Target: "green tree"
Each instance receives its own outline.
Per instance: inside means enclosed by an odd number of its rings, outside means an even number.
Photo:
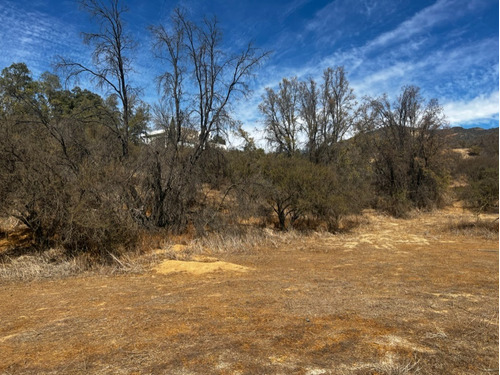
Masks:
[[[282,154],[262,154],[255,152],[246,154],[247,158],[243,157],[238,160],[238,164],[232,168],[239,171],[243,194],[251,195],[253,201],[264,201],[277,216],[279,229],[284,230],[293,227],[302,220],[313,219],[326,224],[328,229],[333,232],[338,230],[341,219],[349,214],[358,213],[366,206],[367,200],[363,196],[367,188],[362,182],[364,177],[355,167],[356,163],[345,161],[337,167],[316,164],[299,155],[295,155],[290,157]]]
[[[478,213],[486,212],[494,210],[498,210],[499,186],[498,154],[493,153],[488,155],[485,151],[485,155],[474,156],[461,161],[460,166],[460,173],[465,176],[467,182],[466,186],[460,189],[459,197],[465,201],[466,207]]]

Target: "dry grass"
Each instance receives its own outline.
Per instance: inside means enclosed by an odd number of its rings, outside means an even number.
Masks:
[[[165,260],[173,260],[186,261],[200,255],[240,254],[250,253],[261,247],[276,247],[280,244],[285,244],[300,236],[295,232],[280,232],[250,228],[246,232],[238,234],[226,234],[212,233],[202,238],[192,239],[187,236],[177,236],[172,239],[165,239],[165,235],[160,233],[152,238],[142,240],[141,250],[133,253],[124,252],[120,255],[114,255],[110,253],[106,262],[100,261],[86,254],[69,255],[62,249],[51,249],[47,251],[34,251],[29,247],[30,243],[23,231],[12,232],[8,238],[4,233],[0,238],[5,244],[0,250],[0,280],[7,281],[30,281],[42,279],[58,279],[81,274],[107,274],[111,275],[121,273],[136,274],[146,272]]]
[[[308,232],[292,230],[282,231],[249,226],[238,232],[218,232],[208,233],[200,238],[193,238],[190,234],[173,236],[161,231],[151,234],[145,232],[140,234],[138,250],[134,252],[128,252],[124,251],[119,255],[108,253],[108,260],[97,259],[87,254],[68,255],[61,249],[52,249],[43,252],[31,250],[31,241],[23,228],[19,228],[16,220],[6,219],[0,219],[0,280],[9,281],[29,281],[41,279],[55,279],[78,275],[131,273],[136,274],[146,272],[165,260],[188,261],[199,255],[213,255],[250,254],[261,249],[276,248],[290,244],[300,239],[322,236],[332,236],[327,232]],[[339,233],[348,233],[355,228],[368,224],[368,219],[363,216],[352,216],[343,218]]]
[[[42,253],[36,253],[13,258],[5,257],[0,264],[0,279],[7,280],[28,281],[46,278],[60,278],[81,273],[84,269],[81,263],[75,259],[67,260],[62,260],[56,250],[52,250]]]
[[[484,219],[471,217],[467,218],[461,218],[457,220],[450,220],[450,222],[445,229],[456,235],[468,237],[479,237],[494,240],[498,240],[499,236],[499,226],[498,215],[495,219],[490,217]]]
[[[292,242],[301,236],[301,234],[292,230],[283,232],[267,229],[249,228],[244,233],[238,234],[212,233],[202,238],[196,239],[188,246],[194,253],[199,254],[207,253],[210,254],[249,254],[260,248],[275,248],[280,245]]]
[[[51,249],[43,252],[32,252],[19,256],[10,257],[4,255],[0,261],[0,281],[7,282],[19,281],[28,282],[36,280],[47,279],[55,280],[74,276],[93,275],[112,275],[122,273],[138,273],[143,272],[149,268],[144,267],[143,262],[137,262],[138,257],[131,257],[131,255],[125,255],[119,258],[111,254],[110,255],[111,262],[105,263],[99,262],[85,254],[67,256],[64,250],[58,249]]]
[[[189,262],[206,263],[217,262],[214,269],[225,269],[230,270],[234,268],[231,263],[220,262],[217,257],[232,255],[249,255],[257,253],[263,249],[277,248],[291,243],[301,238],[305,238],[303,234],[293,231],[282,232],[269,229],[248,228],[242,233],[210,233],[203,237],[193,239],[183,236],[177,236],[172,239],[164,239],[158,242],[158,248],[150,248],[139,253],[125,255],[116,260],[124,264],[119,267],[119,271],[125,273],[139,273],[160,267],[176,270],[193,267],[185,267]],[[212,267],[201,265],[197,268],[207,268],[206,272]],[[179,261],[177,268],[170,261]]]
[[[419,366],[419,360],[415,357],[411,358],[395,359],[391,353],[389,353],[379,364],[360,364],[348,369],[339,369],[338,373],[342,375],[363,375],[367,374],[374,375],[407,375],[422,374],[421,369]]]
[[[413,362],[412,360],[408,360],[408,361],[400,363],[395,363],[391,362],[378,365],[371,368],[372,371],[377,374],[392,375],[405,375],[416,374],[420,373],[420,369],[418,366],[418,362]]]
[[[197,240],[177,238],[172,242],[159,242],[143,253],[121,256],[108,271],[94,271],[60,279],[36,278],[29,283],[9,281],[0,285],[0,374],[292,374],[303,375],[338,374],[481,374],[498,372],[498,240],[471,232],[467,235],[449,230],[447,224],[467,218],[468,213],[452,208],[430,213],[415,213],[407,220],[395,219],[369,210],[356,228],[340,235],[267,232],[233,236],[211,236]],[[164,260],[190,261],[190,268],[220,261],[245,267],[245,272],[225,271],[219,268],[207,273],[176,272],[164,275],[151,270]]]

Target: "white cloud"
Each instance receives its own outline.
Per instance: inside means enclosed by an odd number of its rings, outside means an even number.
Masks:
[[[294,0],[292,3],[287,6],[283,13],[282,19],[287,17],[291,14],[295,12],[303,6],[312,1],[313,0]]]
[[[368,47],[373,48],[378,48],[398,43],[405,41],[418,34],[425,33],[430,29],[440,24],[444,21],[448,22],[452,19],[458,19],[475,7],[479,6],[480,0],[475,1],[453,0],[439,0],[432,5],[422,10],[409,19],[403,22],[396,28],[379,36],[370,43]]]
[[[455,125],[476,122],[480,123],[486,121],[490,121],[498,119],[499,111],[499,94],[497,90],[487,95],[480,95],[470,100],[449,101],[443,105],[444,111],[450,124]]]
[[[352,85],[359,95],[365,95],[376,96],[388,91],[397,91],[404,83],[409,84],[408,79],[419,66],[404,62],[398,62],[386,68],[383,68],[374,72],[373,73],[352,82]]]
[[[484,0],[439,0],[407,19],[401,18],[400,23],[391,30],[379,35],[374,35],[372,39],[359,46],[353,45],[319,57],[312,55],[309,61],[300,65],[288,65],[276,63],[281,59],[276,59],[261,72],[258,81],[258,87],[250,100],[246,101],[243,108],[238,108],[238,117],[249,128],[262,127],[258,105],[264,87],[276,87],[283,77],[298,76],[299,80],[311,76],[320,82],[324,68],[343,65],[348,73],[348,78],[359,100],[366,95],[375,97],[387,92],[389,98],[396,98],[402,86],[411,84],[421,87],[423,95],[427,98],[438,98],[440,103],[447,102],[446,112],[451,123],[456,124],[483,119],[483,123],[491,123],[498,114],[498,93],[494,96],[498,81],[498,38],[467,39],[467,28],[459,26],[445,31],[437,31],[442,25],[469,17],[486,4]],[[330,3],[317,12],[313,20],[307,24],[302,32],[317,34],[323,33],[328,24],[329,18],[337,15],[336,8],[346,0]],[[292,46],[290,35],[283,35],[276,50],[285,51]],[[380,11],[389,5],[383,1],[375,7]]]
[[[432,5],[422,10],[409,19],[403,21],[392,30],[367,41],[363,46],[340,50],[319,59],[312,57],[309,62],[301,66],[290,68],[282,66],[270,67],[266,78],[260,80],[262,86],[275,87],[282,77],[297,76],[301,78],[311,76],[316,79],[321,79],[322,71],[329,66],[344,65],[348,72],[348,76],[358,96],[370,95],[375,96],[385,92],[392,96],[396,94],[403,85],[410,84],[421,85],[430,96],[455,98],[452,93],[459,95],[465,91],[477,92],[480,88],[488,90],[498,74],[492,76],[490,67],[498,60],[498,39],[486,39],[459,45],[443,43],[438,36],[432,33],[432,29],[449,20],[464,17],[469,12],[481,7],[483,0],[438,0]],[[316,31],[325,24],[327,18],[338,13],[334,11],[339,2],[332,2],[317,13],[315,19],[305,27],[311,31]]]
[[[3,45],[0,66],[8,66],[15,62],[25,62],[36,75],[50,69],[50,64],[53,60],[54,55],[61,53],[79,56],[82,52],[79,34],[73,26],[55,17],[33,9],[27,10],[21,5],[10,1],[0,2],[0,39]]]
[[[324,31],[327,26],[330,25],[335,24],[334,19],[337,23],[341,20],[338,19],[343,17],[343,13],[339,11],[341,7],[340,2],[336,1],[331,2],[318,11],[316,13],[314,18],[305,26],[308,31],[319,32]]]
[[[465,94],[471,95],[490,90],[498,81],[498,54],[498,40],[487,39],[453,48],[444,48],[436,50],[430,50],[424,58],[403,59],[399,60],[394,58],[392,54],[382,55],[375,59],[369,60],[352,71],[352,83],[357,93],[361,95],[378,95],[384,92],[392,96],[404,85],[411,84],[423,87],[427,95],[439,98],[446,97],[451,100],[457,99]]]

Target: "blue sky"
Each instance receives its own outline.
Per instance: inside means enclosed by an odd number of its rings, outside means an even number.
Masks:
[[[143,89],[144,100],[151,103],[157,99],[154,77],[161,72],[161,66],[152,56],[148,26],[166,22],[171,11],[176,6],[184,6],[194,19],[209,13],[217,15],[228,46],[237,49],[252,39],[258,47],[274,52],[259,70],[252,85],[253,93],[251,97],[235,106],[237,117],[244,122],[246,129],[255,132],[263,126],[257,108],[265,87],[275,87],[283,77],[320,77],[326,67],[345,66],[349,80],[358,98],[387,94],[394,99],[403,85],[412,84],[420,86],[425,97],[438,99],[451,125],[497,127],[499,119],[499,4],[497,0],[432,0],[426,1],[404,0],[294,0],[290,1],[240,0],[214,0],[146,1],[130,0],[124,2],[131,11],[124,17],[131,33],[139,43],[135,55],[133,82]],[[61,55],[84,62],[89,62],[90,51],[82,44],[80,32],[96,30],[86,14],[81,12],[74,1],[0,0],[0,69],[16,62],[26,62],[35,76],[51,68],[55,55]]]

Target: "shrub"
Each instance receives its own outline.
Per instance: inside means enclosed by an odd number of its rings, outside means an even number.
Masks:
[[[494,210],[498,210],[499,182],[499,173],[498,168],[483,166],[468,175],[468,186],[462,189],[461,196],[464,200],[467,207],[478,212],[484,212]]]
[[[278,154],[255,154],[245,162],[246,154],[239,154],[237,163],[232,164],[243,186],[240,196],[252,196],[254,202],[260,202],[259,207],[262,213],[267,212],[262,206],[267,205],[274,213],[278,220],[277,225],[279,229],[285,230],[291,227],[298,227],[301,221],[307,221],[311,223],[325,223],[330,231],[337,230],[340,219],[347,214],[359,212],[367,201],[357,188],[368,185],[362,183],[362,174],[347,162],[337,167],[312,163],[304,157],[297,155],[290,157]],[[238,200],[243,202],[244,198]]]
[[[109,123],[115,120],[105,103],[98,95],[77,89],[71,91],[61,90],[56,76],[46,75],[39,81],[33,81],[25,64],[15,64],[9,68],[4,69],[0,78],[0,98],[4,104],[0,109],[0,215],[17,217],[30,231],[36,248],[43,249],[61,245],[70,252],[87,252],[100,256],[105,256],[119,248],[133,245],[135,235],[131,214],[133,206],[130,199],[130,175],[134,162],[132,157],[128,160],[121,160],[121,145]]]
[[[493,149],[489,146],[481,150],[478,156],[474,156],[462,159],[458,161],[454,175],[455,178],[466,182],[466,185],[458,188],[458,197],[464,201],[466,207],[479,213],[495,210],[498,210],[499,178],[498,151]]]

